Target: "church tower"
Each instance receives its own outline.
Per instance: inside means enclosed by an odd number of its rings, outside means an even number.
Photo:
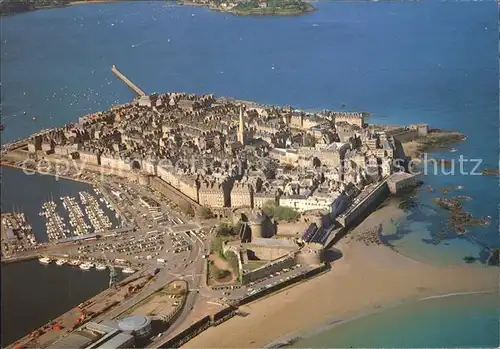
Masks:
[[[245,128],[243,113],[243,107],[244,106],[240,105],[239,124],[239,126],[237,134],[237,140],[244,146],[246,145],[247,137],[246,133]]]

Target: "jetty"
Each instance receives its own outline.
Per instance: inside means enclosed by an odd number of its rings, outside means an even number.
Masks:
[[[141,97],[147,96],[146,95],[146,93],[142,90],[129,79],[122,73],[117,69],[115,65],[113,65],[111,69],[112,72],[121,80],[128,86],[137,94]]]

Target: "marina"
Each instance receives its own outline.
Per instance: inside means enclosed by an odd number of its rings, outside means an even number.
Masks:
[[[42,203],[42,209],[39,215],[44,217],[46,220],[45,227],[46,225],[46,230],[49,241],[53,242],[62,239],[67,238],[69,234],[69,229],[66,228],[66,225],[62,217],[57,210],[57,205],[53,200]]]
[[[77,197],[73,196],[64,196],[60,198],[61,203],[64,211],[58,210],[58,204],[53,199],[42,203],[40,216],[45,218],[45,225],[48,238],[50,242],[56,242],[75,237],[85,237],[91,234],[103,234],[109,232],[113,227],[111,220],[101,207],[103,205],[108,208],[110,213],[114,210],[110,203],[101,197],[99,202],[95,196],[86,191],[79,191]],[[68,217],[67,222],[63,217],[63,215]],[[116,213],[116,218],[120,218]],[[116,224],[115,228],[120,227]]]

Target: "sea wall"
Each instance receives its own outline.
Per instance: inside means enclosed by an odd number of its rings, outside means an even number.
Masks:
[[[187,342],[206,329],[211,326],[211,317],[207,315],[192,325],[169,340],[163,344],[158,347],[161,348],[180,348],[183,344]]]
[[[375,206],[389,196],[389,190],[386,179],[379,184],[372,189],[360,202],[350,206],[344,213],[337,218],[337,221],[344,227],[351,226],[355,224],[367,216]]]
[[[306,280],[319,274],[327,270],[329,270],[330,266],[329,264],[323,264],[321,266],[299,275],[279,283],[271,287],[265,289],[242,299],[236,304],[239,306],[244,305],[275,292],[287,287],[295,283]]]
[[[412,141],[418,138],[419,134],[418,135],[418,130],[405,130],[405,131],[394,134],[393,137],[396,140],[402,143]]]
[[[293,256],[287,255],[271,262],[261,267],[243,274],[242,279],[243,285],[259,279],[276,272],[292,266],[295,264],[295,260]]]

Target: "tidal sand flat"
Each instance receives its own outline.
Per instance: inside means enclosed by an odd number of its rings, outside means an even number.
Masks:
[[[458,266],[432,266],[403,256],[383,245],[366,245],[362,242],[341,240],[338,246],[344,257],[334,262],[330,272],[273,296],[241,308],[250,315],[243,317],[237,317],[221,325],[207,330],[186,344],[186,348],[215,347],[263,347],[279,338],[290,336],[304,331],[351,318],[361,314],[406,301],[446,294],[468,292],[498,292],[498,270],[494,268]],[[372,214],[352,233],[356,234],[366,227],[383,223],[401,214],[401,210],[391,206],[387,206]]]

